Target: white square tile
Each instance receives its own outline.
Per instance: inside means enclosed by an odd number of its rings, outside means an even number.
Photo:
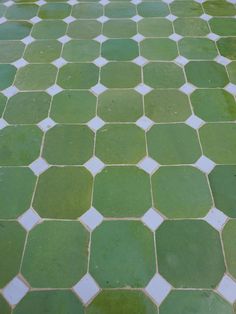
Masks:
[[[15,86],[11,86],[6,89],[2,91],[2,95],[3,93],[7,98],[8,96],[8,98],[13,96],[17,94],[19,91]]]
[[[145,116],[142,116],[141,118],[136,121],[136,125],[143,129],[143,130],[147,131],[154,123],[152,120]]]
[[[35,40],[32,36],[28,36],[21,40],[23,43],[27,45],[35,41]]]
[[[96,116],[97,117],[95,117],[88,122],[87,125],[94,131],[96,131],[103,127],[105,124],[105,122],[100,118]]]
[[[230,83],[224,87],[224,89],[233,95],[236,95],[236,85],[231,83]]]
[[[178,64],[179,65],[184,66],[190,61],[188,59],[182,56],[178,56],[174,61],[176,61],[174,62]]]
[[[93,207],[91,208],[81,216],[79,220],[84,224],[92,231],[100,224],[101,224],[103,220],[103,216],[94,208]]]
[[[214,33],[209,33],[207,36],[207,38],[213,41],[216,41],[221,37],[216,34]]]
[[[138,33],[132,37],[133,40],[137,42],[142,42],[140,41],[144,40],[145,37],[142,35]]]
[[[29,167],[34,173],[34,174],[38,176],[45,171],[50,167],[49,164],[42,158],[40,157],[37,159],[29,165]]]
[[[205,173],[208,174],[212,171],[216,164],[211,160],[205,156],[204,155],[200,157],[195,164],[196,167]]]
[[[5,286],[2,292],[2,293],[4,297],[8,302],[10,304],[13,306],[19,303],[22,298],[26,295],[29,290],[29,288],[19,277],[15,277],[14,279],[7,284],[7,286]]]
[[[66,35],[65,35],[61,37],[57,39],[57,40],[63,44],[64,44],[70,41],[71,39],[72,38]]]
[[[14,3],[14,1],[10,1],[12,0],[8,1],[7,1],[3,3],[4,6],[9,7],[13,5]]]
[[[41,221],[41,217],[32,209],[30,208],[22,215],[18,218],[19,223],[23,226],[25,230],[30,231],[35,225]]]
[[[47,118],[43,120],[36,125],[41,129],[41,130],[45,132],[56,125],[55,120],[54,122],[51,118]]]
[[[105,42],[108,38],[107,37],[103,35],[100,35],[96,37],[95,36],[94,40],[100,43],[101,43]]]
[[[164,219],[157,211],[152,208],[150,208],[144,215],[141,219],[142,221],[150,230],[154,231],[161,225],[164,220]]]
[[[131,61],[134,63],[140,66],[143,66],[149,62],[148,60],[141,56],[138,57]]]
[[[216,62],[225,66],[229,64],[230,62],[231,64],[231,60],[229,60],[229,59],[219,55],[219,57],[218,55],[215,59]]]
[[[189,95],[196,90],[196,87],[193,85],[189,83],[186,83],[180,87],[179,90],[187,95]]]
[[[60,68],[66,64],[69,63],[63,58],[61,57],[57,59],[52,62],[52,64],[58,68]]]
[[[93,157],[84,164],[84,165],[94,176],[98,173],[102,171],[102,170],[105,166],[105,165],[100,159],[95,156]]]
[[[131,0],[131,4],[132,3],[136,5],[142,2],[142,0]]]
[[[69,24],[75,21],[77,19],[71,16],[69,16],[63,19],[63,21],[68,24]]]
[[[97,96],[103,93],[107,90],[107,87],[99,83],[97,84],[90,89],[93,93]]]
[[[136,15],[132,17],[131,20],[135,21],[133,22],[138,22],[142,20],[144,18],[138,15]],[[131,2],[132,2],[132,1],[131,0]]]
[[[207,14],[202,14],[200,17],[202,20],[208,21],[213,17]]]
[[[150,296],[157,305],[160,305],[162,302],[167,296],[171,290],[171,286],[160,274],[156,274],[151,280],[145,289],[145,290],[149,296]]]
[[[228,218],[225,214],[216,208],[212,208],[204,218],[205,221],[207,222],[218,231],[222,230]]]
[[[34,17],[29,20],[34,24],[36,24],[40,22],[41,21],[43,20],[37,16]]]
[[[149,174],[153,174],[159,167],[160,165],[153,159],[149,157],[145,157],[145,158],[141,160],[138,164],[138,167],[142,169]]]
[[[55,84],[51,86],[45,91],[50,95],[53,96],[59,93],[63,90],[61,87],[56,84]]]
[[[173,2],[175,0],[162,0],[163,2],[169,4]]]
[[[73,288],[73,291],[77,294],[84,304],[86,304],[90,301],[97,295],[100,290],[99,286],[91,276],[90,274],[86,274]]]
[[[107,61],[106,59],[102,57],[97,57],[99,58],[96,58],[93,62],[96,66],[101,67],[107,64],[108,63],[108,59]]]
[[[20,58],[22,59],[19,59],[16,61],[11,64],[13,65],[18,69],[27,65],[28,63],[24,58]]]
[[[177,42],[183,38],[184,37],[176,33],[174,33],[168,37],[170,39],[176,42]]]
[[[145,84],[140,84],[136,86],[135,89],[136,91],[142,95],[146,95],[148,93],[152,90],[152,88]]]
[[[104,6],[105,6],[111,2],[107,0],[102,0],[98,2],[100,3],[100,4]]]
[[[176,20],[177,18],[178,17],[172,14],[170,14],[165,17],[165,18],[172,22]]]
[[[233,304],[236,300],[236,283],[232,278],[227,275],[224,275],[224,276],[220,282],[218,287],[217,290],[227,301]]]
[[[5,119],[1,118],[0,119],[0,130],[4,129],[7,125],[8,127],[8,124]]]
[[[195,129],[199,129],[204,123],[204,121],[198,117],[194,115],[191,115],[185,122],[186,124]]]
[[[38,0],[40,1],[34,2],[38,5],[41,6],[47,3],[47,2],[43,0]]]
[[[8,20],[4,17],[1,17],[0,20],[0,24],[2,24],[6,22]]]
[[[207,0],[194,0],[195,2],[200,3],[200,4],[205,2]]]
[[[97,21],[101,22],[99,23],[104,23],[108,21],[110,19],[106,16],[102,16],[98,18],[97,17]]]
[[[72,6],[78,3],[78,1],[76,0],[70,0],[66,2]]]

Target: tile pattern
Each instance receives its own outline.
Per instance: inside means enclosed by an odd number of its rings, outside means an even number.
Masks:
[[[134,0],[130,1],[24,0],[1,0],[0,5],[0,243],[0,314],[60,313],[63,307],[63,313],[110,314],[122,313],[137,314],[189,314],[189,310],[201,314],[232,314],[236,306],[236,226],[235,221],[236,213],[236,123],[236,0]]]

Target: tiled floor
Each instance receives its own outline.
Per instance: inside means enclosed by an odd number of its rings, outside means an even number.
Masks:
[[[215,314],[231,314],[236,313],[236,189],[236,1],[213,0],[113,1],[40,0],[35,2],[28,0],[1,0],[0,8],[0,147],[0,314]]]

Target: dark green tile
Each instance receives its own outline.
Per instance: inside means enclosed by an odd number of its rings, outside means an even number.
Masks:
[[[214,42],[206,38],[182,38],[184,39],[180,40],[179,45],[180,54],[185,57],[189,59],[198,59],[211,60],[215,58],[218,55],[216,47]]]
[[[110,18],[128,18],[133,16],[136,15],[136,8],[134,4],[127,2],[111,2],[105,6],[105,16],[109,17]]]
[[[145,17],[163,17],[167,16],[170,12],[169,11],[168,5],[166,3],[158,2],[143,2],[138,4],[137,9],[139,15]]]
[[[210,0],[203,3],[203,7],[205,12],[206,13],[213,16],[231,16],[236,15],[236,10],[235,6],[231,3],[225,1],[213,0],[215,1]]]
[[[92,61],[99,57],[100,53],[100,44],[97,42],[93,40],[85,40],[81,39],[83,40],[72,40],[65,44],[63,48],[63,50],[62,57],[66,60],[70,61],[71,62],[83,62]]]
[[[224,261],[219,233],[204,221],[196,220],[185,220],[173,221],[165,221],[156,231],[156,241],[158,261],[158,267],[160,274],[164,276],[168,282],[177,288],[215,288],[221,279],[225,271]]]
[[[8,8],[6,13],[5,16],[8,20],[28,20],[32,18],[37,15],[38,7],[36,4],[28,3],[30,4],[15,4],[11,6]]]
[[[21,21],[8,21],[10,22],[6,22],[0,25],[0,40],[15,40],[22,39],[27,36],[28,36],[31,30],[32,24],[27,22]]]
[[[230,80],[231,83],[236,84],[236,62],[234,61],[235,62],[231,62],[227,67],[228,72]]]
[[[178,55],[177,46],[175,42],[169,39],[165,38],[151,38],[143,40],[140,44],[140,47],[141,55],[149,60],[171,60],[175,59]]]
[[[128,38],[134,36],[137,32],[137,27],[135,22],[131,20],[127,19],[111,19],[104,24],[103,29],[103,35],[104,35],[111,38]]]
[[[236,19],[234,18],[219,18],[215,17],[209,21],[210,26],[213,32],[221,36],[236,36]]]
[[[11,314],[11,309],[9,305],[5,299],[1,296],[0,297],[0,307],[3,314]]]
[[[44,20],[34,25],[33,28],[31,35],[35,38],[38,39],[56,39],[64,35],[65,35],[66,30],[67,28],[67,24],[64,22],[60,20]]]
[[[103,43],[101,52],[102,56],[108,60],[119,61],[127,61],[135,59],[139,54],[139,52],[138,43],[130,39],[110,39]]]
[[[40,7],[38,15],[41,19],[63,19],[70,15],[71,7],[69,4],[63,3],[47,3]]]
[[[70,38],[87,39],[91,39],[97,36],[101,33],[101,28],[102,24],[97,21],[93,20],[90,21],[86,20],[78,20],[69,24],[68,31],[68,36],[72,37]]]
[[[16,73],[16,69],[13,65],[7,64],[0,64],[0,90],[3,90],[12,85]]]
[[[13,62],[22,57],[25,46],[21,41],[11,41],[5,40],[7,41],[1,40],[0,51],[0,62],[3,63],[9,63]]]
[[[151,206],[150,184],[149,177],[145,172],[133,166],[128,167],[124,166],[116,167],[107,167],[95,177],[94,196],[93,203],[94,207],[100,211],[104,216],[113,217],[141,217]]]
[[[204,36],[208,34],[210,31],[207,22],[199,18],[179,18],[174,21],[175,32],[183,36]]]
[[[7,97],[0,93],[0,116],[1,116],[5,108],[6,103],[7,101]]]
[[[172,23],[166,19],[162,18],[149,18],[147,19],[142,19],[138,24],[138,30],[143,36],[148,37],[166,37],[172,34],[173,32],[173,30]]]
[[[92,233],[91,249],[90,264],[89,268],[92,275],[102,288],[144,287],[154,275],[155,271],[155,259],[153,235],[141,222],[135,221],[106,221]],[[133,250],[127,250],[128,246]]]
[[[103,15],[103,8],[101,4],[97,3],[81,3],[74,5],[72,8],[72,16],[76,18],[91,19],[95,19]]]
[[[33,42],[29,45],[27,45],[24,55],[24,59],[31,63],[49,63],[60,57],[61,52],[62,44],[56,40],[42,40]]]
[[[234,239],[235,239],[236,235],[236,221],[234,220],[230,220],[226,225],[223,230],[223,235],[222,233],[223,238],[223,242],[226,260],[226,263],[230,274],[236,278],[236,247]]]
[[[230,59],[235,60],[236,58],[236,38],[234,37],[228,37],[224,38],[221,38],[217,41],[217,45],[221,55]]]
[[[81,215],[90,208],[91,202],[92,182],[93,180],[91,174],[86,169],[79,167],[52,167],[42,174],[39,179],[33,204],[33,206],[37,211],[41,217],[65,219],[67,218],[74,219]]]
[[[205,12],[203,12],[201,4],[198,3],[194,1],[188,0],[190,1],[178,1],[172,2],[170,5],[172,15],[173,13],[175,16],[182,17],[197,17],[203,14]]]
[[[89,234],[79,222],[73,221],[68,222],[50,221],[46,221],[40,224],[31,231],[28,238],[22,266],[22,273],[32,286],[33,287],[48,288],[46,287],[57,288],[69,288],[76,284],[86,272],[88,255],[88,248]]]

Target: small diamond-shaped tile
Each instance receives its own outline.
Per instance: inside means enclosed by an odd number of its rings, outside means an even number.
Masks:
[[[46,90],[46,91],[49,95],[53,96],[59,93],[63,90],[61,87],[56,84],[53,85]]]
[[[221,37],[214,33],[209,33],[207,36],[207,38],[211,40],[216,41]]]
[[[146,116],[142,116],[141,118],[136,121],[136,125],[143,129],[144,130],[146,131],[155,123],[147,117]]]
[[[100,290],[99,287],[95,281],[91,276],[90,274],[86,274],[73,288],[73,291],[77,294],[84,304],[85,304],[92,300],[95,296]]]
[[[169,36],[169,40],[170,39],[174,41],[177,42],[183,38],[184,37],[176,33],[173,33],[173,34]]]
[[[0,118],[0,130],[6,127],[7,125],[8,127],[8,123],[2,118]]]
[[[38,176],[39,175],[48,169],[49,167],[48,163],[42,158],[40,157],[37,159],[29,165],[29,167],[35,174],[36,175]]]
[[[174,0],[161,0],[164,2],[168,4],[172,3]]]
[[[142,0],[133,0],[130,2],[136,5],[142,2]]]
[[[93,208],[91,208],[81,216],[79,220],[83,223],[92,231],[103,221],[103,217],[96,209],[92,207]]]
[[[41,6],[47,3],[47,2],[43,0],[38,0],[40,1],[34,2],[38,5]]]
[[[147,85],[143,84],[140,84],[136,86],[135,89],[137,92],[143,95],[145,95],[151,91],[153,89]]]
[[[131,20],[135,21],[133,22],[138,22],[144,18],[138,15],[136,15],[131,18]]]
[[[228,59],[228,58],[221,56],[217,56],[215,59],[216,62],[218,63],[226,66],[227,65],[232,62],[231,61],[231,60]]]
[[[105,166],[105,165],[100,159],[96,157],[92,157],[91,159],[87,161],[84,165],[93,175],[95,175],[101,171]]]
[[[105,122],[100,118],[96,116],[97,117],[95,117],[88,122],[87,125],[94,131],[96,131],[105,125]]]
[[[3,3],[3,5],[7,7],[9,7],[13,5],[14,3],[15,2],[10,0]]]
[[[154,300],[157,305],[160,305],[162,302],[167,296],[171,290],[171,286],[160,274],[156,274],[151,280],[147,286],[146,286],[145,290],[150,297]]]
[[[76,0],[70,0],[66,2],[72,6],[78,3],[78,1]]]
[[[202,14],[200,17],[202,20],[208,21],[213,17],[207,14]]]
[[[32,36],[28,36],[21,40],[23,43],[27,45],[35,41],[35,40]]]
[[[212,171],[216,164],[211,160],[205,156],[201,156],[197,161],[195,164],[196,167],[205,173],[209,174]]]
[[[40,22],[41,21],[43,20],[37,16],[34,17],[29,20],[34,24],[36,24]]]
[[[63,19],[63,21],[68,24],[69,24],[75,21],[77,19],[71,16],[69,16]]]
[[[233,304],[236,300],[236,283],[232,278],[227,275],[224,275],[224,276],[220,282],[218,287],[217,290],[226,300]]]
[[[67,61],[61,57],[57,59],[52,62],[52,64],[56,66],[57,68],[61,68],[63,66],[67,63]]]
[[[108,59],[107,61],[106,59],[102,57],[99,57],[92,62],[99,67],[101,67],[107,64],[108,63]]]
[[[71,39],[69,36],[65,35],[61,37],[57,39],[57,40],[63,44],[64,44],[70,41]]]
[[[6,22],[8,20],[4,17],[1,17],[0,20],[0,24],[2,24]]]
[[[101,22],[99,23],[104,23],[108,21],[110,19],[106,16],[102,16],[98,18],[97,17],[97,21]]]
[[[236,4],[236,0],[225,0],[228,2],[234,4]]]
[[[189,83],[185,83],[185,84],[181,86],[179,90],[184,93],[188,95],[189,95],[196,90],[196,87],[193,85]]]
[[[236,85],[231,83],[230,83],[224,87],[224,89],[233,95],[236,95]]]
[[[174,61],[179,65],[184,66],[190,61],[186,58],[182,56],[178,56]]]
[[[106,91],[107,89],[107,87],[99,83],[97,84],[91,88],[91,90],[95,95],[99,95]]]
[[[174,22],[177,18],[178,17],[172,14],[167,15],[165,18],[168,19],[168,20],[173,22],[173,20]]]
[[[16,277],[6,285],[2,291],[2,293],[4,297],[8,302],[10,304],[13,306],[19,303],[21,299],[25,296],[29,289],[29,287],[18,277]]]
[[[41,221],[41,219],[39,215],[32,209],[30,208],[22,215],[18,218],[19,223],[26,229],[24,230],[30,231],[35,225]]]
[[[11,64],[14,65],[16,68],[20,68],[25,66],[29,63],[24,59],[23,58],[19,59]]]
[[[141,56],[138,57],[131,61],[134,63],[140,66],[144,66],[145,64],[149,62],[148,60]]]
[[[201,127],[204,123],[204,121],[198,117],[194,115],[191,115],[185,122],[186,124],[195,129],[197,129]]]
[[[205,2],[207,0],[194,0],[195,2],[200,3],[200,4]]]
[[[101,43],[105,42],[108,38],[107,37],[103,35],[100,35],[96,37],[95,36],[94,40],[100,43]]]
[[[152,208],[150,208],[144,215],[141,220],[150,230],[154,231],[161,225],[164,220],[164,219],[157,211]]]
[[[145,158],[141,160],[138,164],[138,167],[142,169],[149,174],[151,174],[155,172],[159,167],[159,165],[156,161],[149,157],[145,157]]]
[[[7,97],[11,97],[18,93],[19,91],[15,86],[11,86],[6,89],[2,91],[2,95],[3,94]]]
[[[43,120],[37,124],[39,128],[43,130],[45,132],[51,128],[56,125],[55,120],[54,122],[51,118],[47,118]]]
[[[138,33],[139,34],[134,35],[132,38],[133,40],[137,42],[142,42],[140,41],[144,40],[145,37],[142,35]]]
[[[223,227],[225,224],[228,218],[225,214],[216,208],[212,208],[204,218],[205,222],[206,221],[217,230],[219,231],[223,229]]]
[[[102,0],[98,2],[100,3],[100,4],[104,6],[105,6],[109,3],[111,2],[107,0]]]

